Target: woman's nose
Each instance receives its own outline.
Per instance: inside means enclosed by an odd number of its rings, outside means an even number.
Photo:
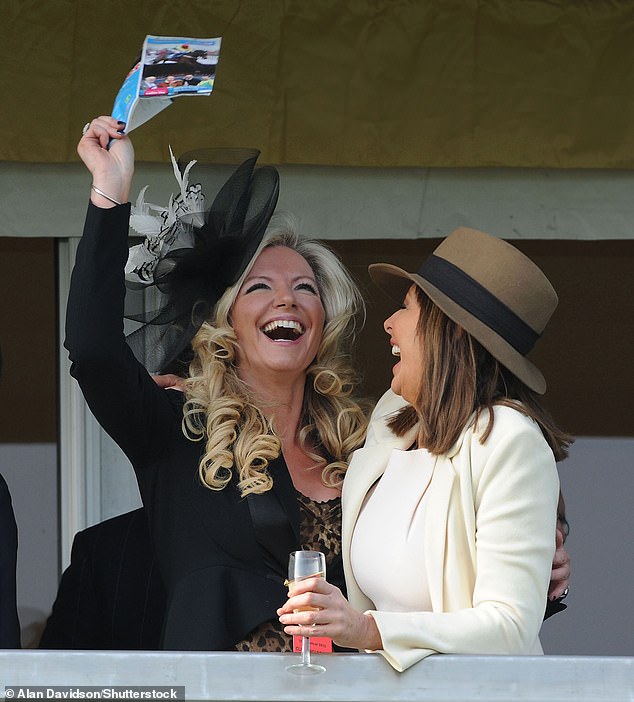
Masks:
[[[277,289],[275,297],[274,304],[277,307],[295,306],[296,302],[294,292],[291,288],[285,286]]]
[[[391,334],[392,326],[392,319],[393,315],[392,315],[386,319],[383,324],[385,332],[389,334]]]

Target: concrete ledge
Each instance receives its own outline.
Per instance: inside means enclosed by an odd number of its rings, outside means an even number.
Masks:
[[[7,699],[25,699],[34,686],[93,686],[104,688],[123,686],[184,686],[186,700],[242,701],[369,702],[389,701],[480,702],[538,702],[622,702],[634,700],[634,657],[518,657],[496,656],[432,656],[402,674],[395,673],[379,655],[336,654],[315,657],[328,668],[325,674],[301,679],[291,675],[284,668],[297,656],[286,654],[156,652],[0,651],[0,694]],[[22,689],[7,694],[7,687]]]
[[[296,214],[303,234],[322,239],[370,239],[444,237],[459,225],[470,226],[510,239],[634,239],[634,201],[632,197],[634,170],[491,168],[359,168],[312,166],[280,166],[280,198],[277,210]],[[80,237],[89,195],[90,177],[82,164],[44,164],[0,162],[0,236]],[[148,185],[147,201],[165,205],[177,186],[169,163],[159,164],[138,162],[130,195],[134,200],[143,185]]]

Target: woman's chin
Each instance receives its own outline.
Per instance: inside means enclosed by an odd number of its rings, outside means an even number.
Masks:
[[[401,389],[400,384],[398,381],[397,377],[393,377],[390,386],[392,391],[397,395],[401,396]]]

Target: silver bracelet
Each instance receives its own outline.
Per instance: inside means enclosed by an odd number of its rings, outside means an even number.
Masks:
[[[123,204],[112,197],[108,195],[103,191],[97,187],[93,184],[92,183],[91,187],[94,192],[116,205],[120,205]]]

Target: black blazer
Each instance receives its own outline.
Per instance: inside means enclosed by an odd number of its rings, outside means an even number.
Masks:
[[[78,532],[74,537],[70,564],[62,576],[55,601],[38,646],[45,649],[132,650],[159,650],[166,600],[165,592],[152,546],[145,511],[139,508]]]
[[[0,648],[9,649],[20,648],[20,627],[17,609],[16,572],[18,540],[17,526],[13,510],[10,493],[4,477],[0,474]]]
[[[181,430],[183,393],[158,388],[142,365],[136,361],[124,339],[122,325],[124,290],[123,271],[128,252],[127,243],[129,204],[104,210],[90,205],[71,280],[66,325],[66,345],[72,362],[71,373],[77,380],[94,415],[129,458],[135,470],[167,598],[161,647],[182,650],[230,650],[259,624],[277,618],[276,610],[286,599],[285,577],[289,552],[299,548],[299,511],[296,493],[282,455],[268,465],[275,485],[268,493],[243,499],[233,484],[218,492],[204,487],[197,474],[202,445],[187,439]],[[343,588],[343,568],[330,566],[328,579]]]

